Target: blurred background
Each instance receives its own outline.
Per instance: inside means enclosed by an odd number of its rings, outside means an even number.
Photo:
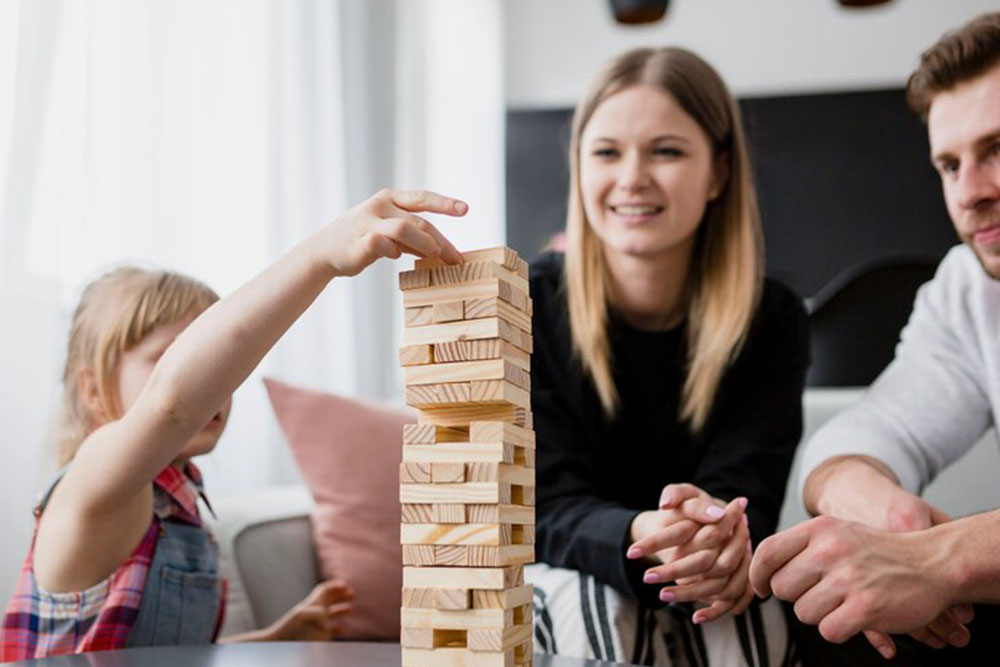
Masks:
[[[850,277],[899,258],[930,268],[955,241],[927,155],[925,130],[906,109],[901,90],[921,51],[948,30],[995,6],[991,0],[896,0],[863,9],[831,0],[670,0],[661,20],[641,25],[619,24],[606,0],[0,0],[0,330],[2,459],[8,471],[0,488],[0,601],[9,598],[31,531],[31,499],[53,469],[50,435],[70,312],[86,282],[118,263],[150,264],[188,272],[227,294],[308,233],[383,186],[433,189],[469,201],[471,212],[463,221],[434,220],[460,248],[510,244],[530,260],[562,226],[566,184],[565,148],[571,107],[604,61],[629,47],[674,44],[694,49],[717,68],[740,99],[753,146],[768,246],[768,268],[819,309]],[[396,358],[402,315],[394,275],[409,262],[382,262],[356,279],[335,282],[236,394],[233,416],[217,450],[202,462],[210,492],[237,491],[298,480],[259,379],[266,374],[298,385],[379,401],[398,402],[402,384]],[[812,384],[867,384],[862,376],[810,378]]]

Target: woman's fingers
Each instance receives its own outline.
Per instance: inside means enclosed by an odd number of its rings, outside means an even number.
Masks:
[[[729,503],[723,510],[724,514],[716,523],[709,523],[702,526],[693,537],[688,548],[692,551],[718,547],[728,542],[733,536],[735,529],[741,526],[744,509],[746,505],[746,499],[738,498]],[[698,501],[687,501],[682,509],[684,516],[694,521],[703,509],[694,507],[692,512],[688,513],[689,505]]]
[[[702,497],[708,499],[712,497],[698,487],[689,483],[676,483],[665,486],[661,493],[659,504],[659,509],[669,509],[680,506],[684,501],[695,498]]]
[[[682,503],[681,510],[685,517],[705,523],[721,524],[724,519],[734,525],[739,519],[747,505],[747,498],[737,498],[725,505],[716,499],[709,496],[705,497],[690,498]]]
[[[715,578],[709,579],[701,578],[692,583],[665,587],[660,591],[659,598],[666,603],[682,602],[707,601],[724,589],[728,580],[724,578]]]
[[[643,583],[663,583],[701,575],[707,576],[713,565],[718,555],[714,550],[705,550],[684,556],[667,564],[661,565],[648,569],[644,574]]]
[[[699,527],[698,523],[682,519],[681,520],[637,541],[630,546],[626,555],[630,560],[644,557],[665,549],[683,544],[689,541]]]

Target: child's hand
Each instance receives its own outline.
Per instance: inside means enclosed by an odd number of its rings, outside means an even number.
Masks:
[[[464,202],[426,190],[394,190],[384,189],[333,221],[320,234],[323,256],[337,276],[354,276],[380,257],[399,258],[403,252],[422,257],[439,257],[451,263],[461,263],[462,257],[452,244],[429,222],[414,213],[421,212],[432,212],[458,217],[466,214],[468,207]]]
[[[340,623],[342,616],[351,611],[354,592],[344,581],[334,580],[318,584],[306,598],[267,628],[263,639],[267,641],[324,641],[334,639],[340,635],[341,629]]]

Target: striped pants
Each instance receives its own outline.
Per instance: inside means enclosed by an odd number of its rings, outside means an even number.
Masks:
[[[552,567],[541,563],[525,567],[526,582],[534,584],[535,651],[582,658],[646,665],[678,667],[785,667],[799,664],[792,645],[788,640],[788,627],[780,604],[774,597],[763,603],[755,603],[740,616],[727,616],[711,623],[696,625],[690,621],[691,605],[677,605],[651,611],[623,597],[613,588],[596,582],[593,577],[573,570]]]

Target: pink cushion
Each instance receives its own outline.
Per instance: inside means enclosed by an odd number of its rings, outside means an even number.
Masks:
[[[348,582],[356,591],[353,611],[344,620],[344,639],[395,639],[399,637],[402,576],[402,560],[399,542],[400,516],[398,486],[403,424],[416,422],[413,414],[351,399],[295,387],[270,379],[264,379],[265,385],[279,422],[317,506],[313,519],[313,532],[323,579],[339,578]]]

